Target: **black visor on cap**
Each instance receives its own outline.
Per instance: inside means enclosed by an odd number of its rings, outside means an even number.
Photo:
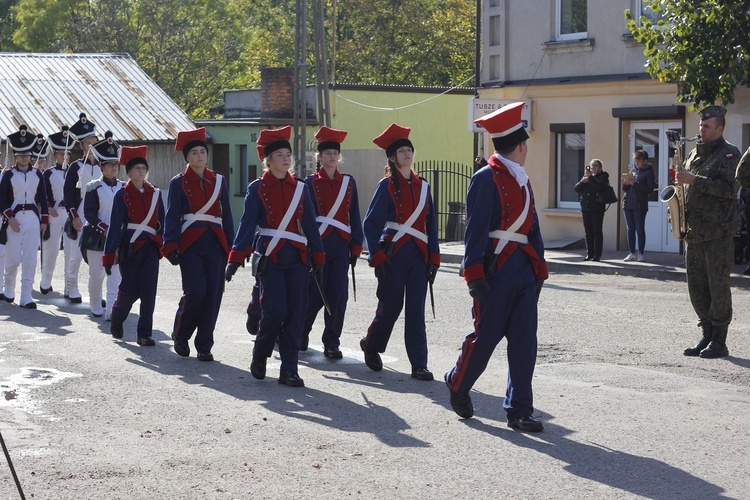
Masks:
[[[264,147],[264,156],[267,157],[271,155],[275,151],[286,148],[291,151],[291,145],[289,141],[284,140],[275,141],[270,143]]]
[[[201,140],[196,140],[189,142],[183,149],[183,154],[186,160],[188,154],[190,150],[196,147],[201,146],[207,149],[208,151],[208,147],[206,142]]]
[[[386,151],[386,156],[389,158],[396,154],[397,150],[402,147],[407,146],[411,147],[412,151],[414,151],[413,145],[409,139],[398,139],[389,145]]]
[[[325,141],[327,142],[322,142],[318,144],[317,149],[318,152],[323,152],[321,151],[332,149],[336,150],[340,152],[341,151],[341,147],[340,143],[333,141]]]

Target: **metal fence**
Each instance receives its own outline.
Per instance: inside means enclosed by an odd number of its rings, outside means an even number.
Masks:
[[[465,165],[455,162],[431,160],[415,163],[415,170],[430,183],[433,202],[437,215],[438,236],[441,241],[463,241],[466,219],[465,204],[469,183],[474,170],[472,165]]]

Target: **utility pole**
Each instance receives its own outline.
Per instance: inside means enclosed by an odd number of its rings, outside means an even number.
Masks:
[[[294,107],[294,150],[297,166],[296,175],[304,178],[307,148],[306,134],[307,118],[306,110],[307,56],[307,0],[297,0],[295,36],[295,76]],[[324,5],[323,0],[312,0],[314,53],[316,86],[317,114],[318,122],[322,125],[331,126],[329,89],[328,60],[326,46],[324,20]]]
[[[306,107],[306,91],[307,69],[306,55],[307,45],[307,0],[297,0],[296,7],[295,40],[294,93],[294,141],[293,146],[296,159],[296,177],[305,177],[306,155],[307,148],[306,141],[306,128],[307,124]]]

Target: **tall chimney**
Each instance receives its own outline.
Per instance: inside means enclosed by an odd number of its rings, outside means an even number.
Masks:
[[[261,118],[293,118],[294,88],[294,68],[267,68],[261,68]]]

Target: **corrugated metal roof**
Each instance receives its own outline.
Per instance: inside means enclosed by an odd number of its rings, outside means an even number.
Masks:
[[[196,128],[190,118],[138,65],[128,54],[58,54],[0,53],[0,134],[3,140],[10,134],[18,130],[19,125],[26,124],[31,130],[47,135],[59,131],[62,125],[71,125],[77,121],[80,112],[84,112],[96,125],[100,138],[107,129],[112,131],[117,141],[170,141],[175,139],[178,131]]]

